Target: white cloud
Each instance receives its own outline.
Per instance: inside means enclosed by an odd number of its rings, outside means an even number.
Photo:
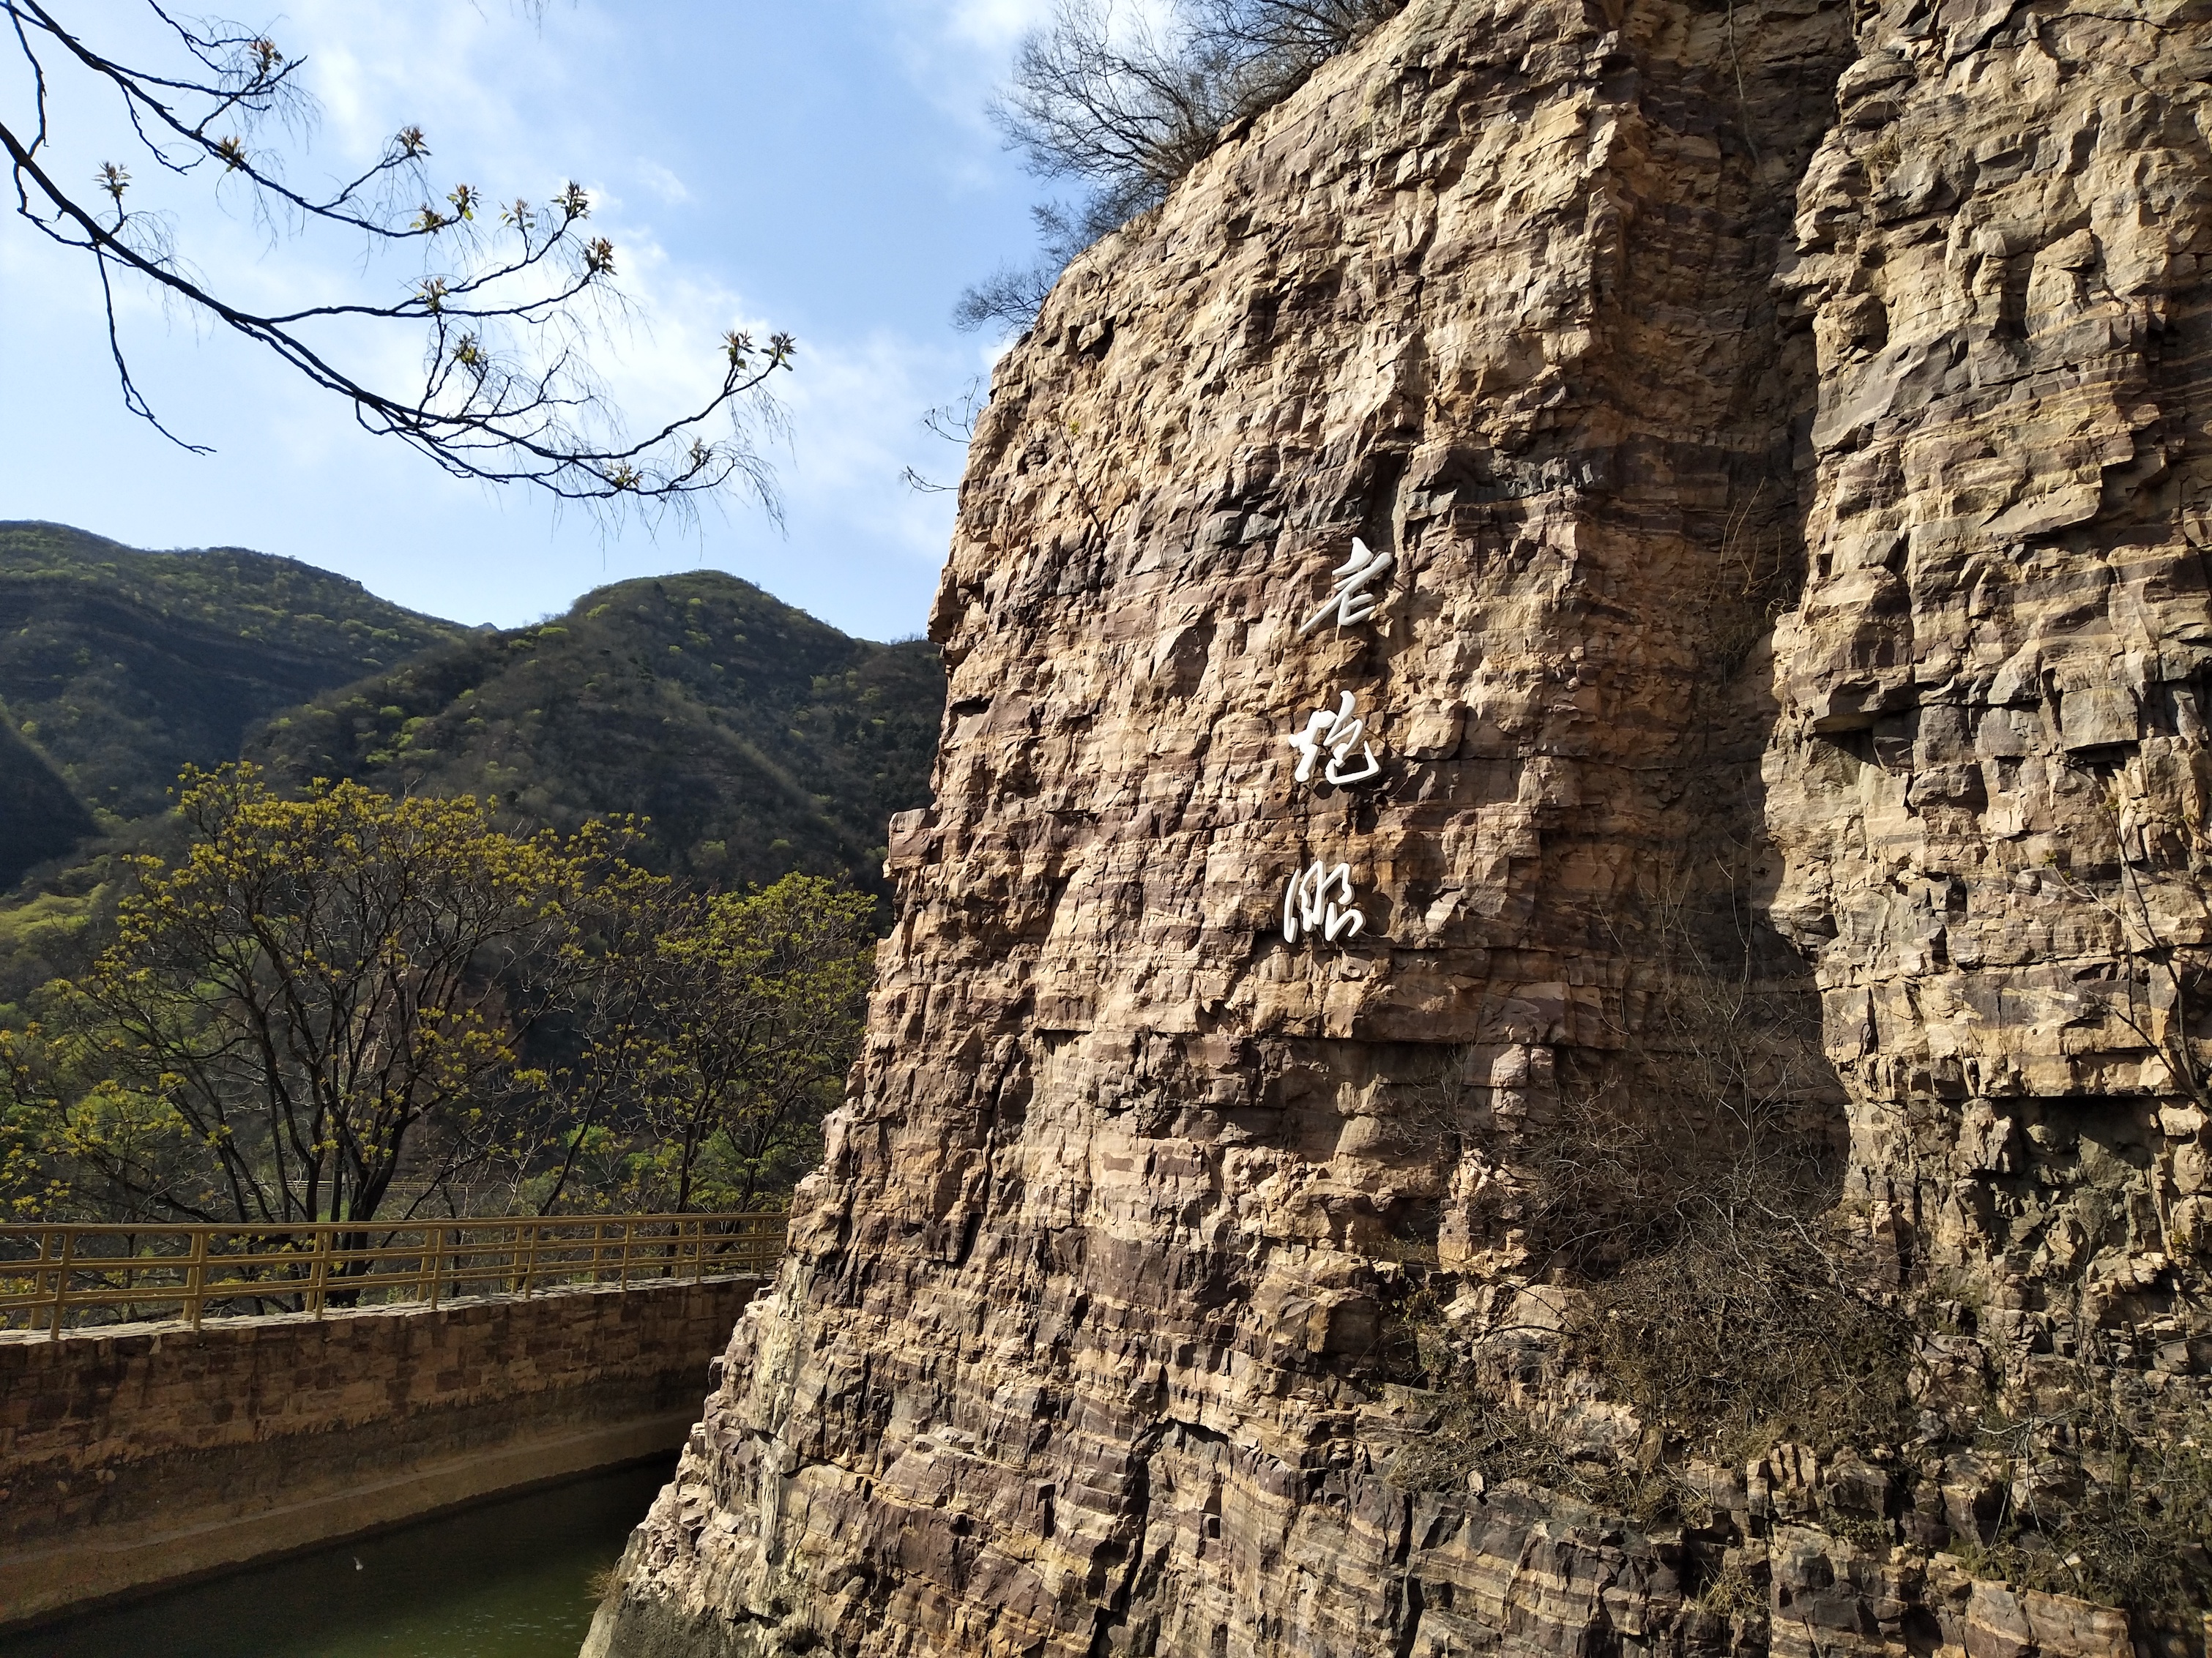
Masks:
[[[889,15],[900,60],[909,81],[940,112],[978,132],[988,130],[988,103],[1004,80],[1016,47],[1024,33],[1049,20],[1055,0],[881,0]]]
[[[957,475],[961,455],[923,430],[920,416],[946,379],[951,354],[882,332],[856,342],[831,343],[815,355],[810,375],[789,393],[794,456],[792,483],[795,496],[803,491],[811,511],[837,506],[839,515],[869,527],[933,568],[943,559],[951,519],[951,497],[915,492],[902,478],[907,466],[939,478]]]
[[[303,79],[322,106],[324,129],[346,165],[365,166],[403,125],[422,125],[430,142],[432,176],[447,178],[451,169],[496,164],[502,173],[535,172],[529,159],[541,153],[548,134],[526,122],[514,97],[520,89],[533,99],[559,98],[569,83],[568,58],[553,28],[538,28],[507,8],[462,5],[362,6],[351,0],[295,0],[277,39],[296,39],[307,59]],[[590,19],[565,10],[556,14],[561,30],[570,30]],[[489,178],[470,179],[490,190],[498,186]]]
[[[1024,33],[1048,21],[1054,8],[1054,0],[951,0],[947,20],[947,32],[989,52],[1008,52]]]
[[[635,164],[634,171],[647,190],[665,205],[678,205],[692,201],[691,191],[674,172],[662,165],[640,157]]]
[[[957,477],[962,457],[922,428],[921,414],[973,370],[974,348],[925,343],[880,328],[854,337],[829,335],[801,341],[793,372],[775,374],[768,383],[782,412],[787,439],[759,426],[754,434],[774,466],[793,537],[823,546],[884,541],[933,569],[943,556],[951,519],[950,497],[917,493],[902,481],[907,466],[940,478]],[[656,242],[629,243],[625,283],[638,314],[605,355],[605,375],[615,404],[640,414],[689,407],[720,376],[721,332],[735,327],[763,340],[770,328],[737,294],[670,258]]]

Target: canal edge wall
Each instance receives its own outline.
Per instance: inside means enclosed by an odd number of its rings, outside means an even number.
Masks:
[[[0,1630],[39,1622],[104,1600],[205,1576],[537,1485],[673,1451],[684,1442],[737,1315],[763,1281],[751,1277],[329,1314],[276,1315],[205,1323],[122,1326],[47,1337],[0,1332]]]

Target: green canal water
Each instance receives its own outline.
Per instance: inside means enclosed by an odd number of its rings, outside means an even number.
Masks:
[[[0,1658],[575,1658],[593,1610],[591,1578],[616,1562],[627,1538],[672,1469],[672,1461],[600,1475],[261,1567],[0,1640]]]

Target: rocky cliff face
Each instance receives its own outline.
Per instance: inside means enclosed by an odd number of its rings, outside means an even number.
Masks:
[[[1969,1263],[1997,1261],[2038,1339],[2119,1323],[2156,1345],[2184,1340],[2171,1262],[2211,1236],[2200,1061],[2187,1057],[2208,1011],[2186,953],[2212,940],[2206,896],[2207,512],[2212,329],[2203,261],[2212,253],[2210,31],[2197,9],[1889,7],[1862,31],[1862,54],[1838,86],[1838,118],[1801,186],[1793,247],[1777,282],[1810,317],[1821,354],[1803,603],[1780,620],[1772,645],[1781,714],[1769,752],[1767,823],[1784,854],[1774,918],[1819,963],[1828,1052],[1850,1087],[1860,1178],[1922,1248]],[[2079,1306],[2042,1305],[2062,1283],[2079,1286]]]
[[[893,826],[900,922],[883,950],[868,1049],[799,1210],[784,1279],[743,1321],[678,1474],[634,1540],[589,1649],[601,1654],[1431,1655],[1665,1648],[2127,1652],[2124,1617],[1979,1581],[1940,1545],[1972,1531],[1990,1488],[1937,1463],[1923,1502],[1895,1472],[1785,1448],[1710,1479],[1705,1532],[1631,1524],[1534,1487],[1423,1489],[1393,1469],[1437,1425],[1392,1356],[1414,1298],[1492,1321],[1546,1303],[1514,1168],[1530,1122],[1573,1128],[1608,1086],[1655,1102],[1683,1080],[1655,1012],[1668,968],[1726,934],[1770,1006],[1818,993],[1820,1066],[1786,1089],[1803,1133],[1849,1145],[1839,1199],[1898,1282],[1944,1270],[2014,1357],[2008,1386],[2099,1337],[2184,1389],[2206,1355],[2184,1296],[2207,1220],[2186,947],[2210,942],[2202,890],[2207,599],[2202,561],[2207,30],[2190,7],[1759,3],[1423,0],[1218,151],[1160,210],[1080,259],[997,375],[933,626],[952,675],[933,808]],[[1723,1545],[1760,1602],[1734,1606],[1706,1581]]]

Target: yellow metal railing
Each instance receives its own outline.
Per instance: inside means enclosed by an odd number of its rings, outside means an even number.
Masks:
[[[638,1285],[771,1272],[784,1254],[787,1215],[769,1212],[308,1223],[264,1225],[0,1224],[0,1327],[59,1333],[64,1328],[158,1318],[183,1320],[197,1329],[205,1317],[286,1311],[315,1314],[415,1303],[432,1307],[468,1297],[532,1295],[552,1289]]]

